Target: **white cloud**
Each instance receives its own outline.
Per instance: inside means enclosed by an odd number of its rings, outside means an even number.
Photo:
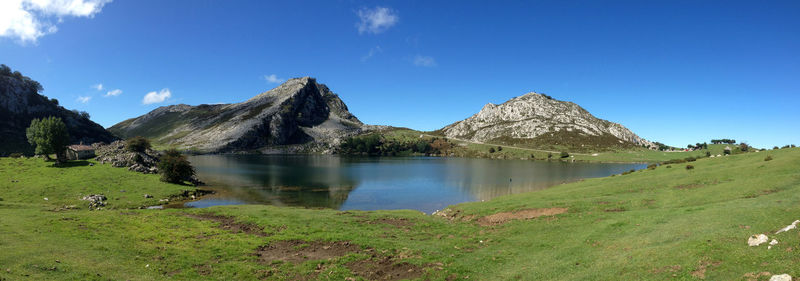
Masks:
[[[100,91],[104,90],[104,87],[102,83],[98,83],[100,84],[92,85],[91,88],[98,90],[96,91]]]
[[[88,103],[91,99],[91,96],[79,96],[77,99],[77,101],[83,104],[84,104]]]
[[[382,52],[382,48],[379,46],[377,46],[373,48],[369,50],[369,51],[366,55],[362,56],[361,61],[364,62],[368,60],[375,55]]]
[[[105,97],[118,96],[123,93],[121,89],[115,89],[110,91],[109,91],[104,95]]]
[[[270,83],[281,83],[285,81],[285,79],[278,78],[275,74],[270,74],[272,75],[265,75],[264,74],[263,79]]]
[[[64,17],[91,17],[100,12],[104,5],[111,2],[113,0],[0,0],[0,37],[4,37],[17,38],[21,43],[31,42],[35,43],[42,36],[56,32],[58,28],[52,21],[54,17],[57,23],[62,22]]]
[[[429,56],[425,56],[418,55],[413,58],[413,64],[417,66],[428,67],[433,67],[437,65],[437,64],[434,58]]]
[[[357,11],[357,14],[361,20],[356,25],[360,34],[367,33],[377,34],[385,31],[396,24],[399,20],[397,13],[392,9],[384,7],[376,7],[372,9],[364,8]]]
[[[158,92],[153,91],[146,94],[143,99],[142,103],[144,104],[148,104],[159,103],[163,102],[171,97],[171,93],[169,89],[168,88],[164,88]]]

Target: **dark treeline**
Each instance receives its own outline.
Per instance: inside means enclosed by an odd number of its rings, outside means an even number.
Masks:
[[[11,77],[21,80],[28,88],[37,92],[42,92],[43,88],[40,83],[28,77],[23,75],[18,71],[12,71],[11,68],[4,64],[0,64],[0,76],[4,76]]]
[[[449,150],[455,146],[446,139],[434,138],[402,141],[400,140],[389,140],[378,134],[370,134],[368,135],[347,138],[340,146],[340,153],[354,155],[387,156],[409,155],[415,153],[428,155],[435,154],[447,154]]]
[[[736,142],[736,140],[734,139],[712,139],[711,142],[713,144],[735,144]]]

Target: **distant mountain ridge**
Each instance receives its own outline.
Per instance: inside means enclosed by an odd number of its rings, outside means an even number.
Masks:
[[[317,83],[314,78],[305,77],[291,79],[277,87],[240,103],[192,106],[183,104],[160,107],[142,116],[126,120],[111,127],[107,130],[123,138],[138,136],[146,137],[160,144],[186,149],[193,149],[205,153],[228,152],[265,152],[276,147],[283,147],[291,150],[308,149],[310,145],[323,150],[334,146],[344,137],[359,133],[364,125],[349,111],[343,101],[325,85]]]
[[[27,142],[26,129],[33,119],[53,116],[61,118],[67,126],[71,143],[83,142],[89,144],[96,142],[110,142],[116,139],[113,135],[108,132],[100,125],[92,121],[86,116],[58,105],[57,101],[39,94],[42,88],[39,83],[17,72],[12,73],[10,68],[4,65],[0,65],[0,135],[2,139],[0,143],[0,157],[13,153],[33,154],[33,147]]]
[[[653,147],[653,143],[638,136],[620,124],[597,118],[575,103],[556,100],[546,95],[533,92],[513,98],[499,105],[488,103],[479,112],[464,120],[456,122],[437,131],[438,133],[448,137],[480,142],[511,144],[526,144],[539,147],[557,145],[575,148],[586,147],[633,146]]]

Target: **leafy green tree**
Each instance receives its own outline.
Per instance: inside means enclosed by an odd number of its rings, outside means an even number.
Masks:
[[[31,121],[31,125],[26,129],[26,135],[29,143],[35,147],[35,153],[39,155],[44,155],[46,159],[50,159],[48,154],[56,154],[57,163],[62,163],[66,161],[66,147],[69,142],[69,136],[67,128],[64,122],[59,118],[53,116],[41,119],[35,119]]]
[[[160,174],[161,174],[161,181],[172,183],[182,183],[185,181],[190,181],[192,176],[195,175],[195,171],[185,156],[175,149],[171,149],[166,151],[160,160],[157,166]]]
[[[126,150],[133,152],[145,152],[146,150],[151,148],[151,144],[149,140],[145,138],[140,136],[136,136],[126,140]]]

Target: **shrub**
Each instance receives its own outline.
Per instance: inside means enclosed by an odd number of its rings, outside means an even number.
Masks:
[[[150,141],[145,138],[140,136],[137,136],[126,140],[127,145],[126,148],[128,151],[135,152],[145,152],[146,150],[151,148],[151,144]]]
[[[489,153],[494,153],[495,152],[495,148],[494,147],[490,147],[489,149]]]
[[[8,157],[13,158],[20,158],[24,155],[21,153],[12,153],[8,155],[10,156]]]
[[[690,170],[694,169],[694,166],[692,165],[686,165],[686,170]]]
[[[497,149],[497,151],[501,151],[504,149],[500,146],[498,146]]]
[[[548,153],[548,154],[547,158],[550,159],[554,156],[553,155],[552,153]]]
[[[780,148],[778,146],[774,146],[773,149],[774,150],[776,150]]]
[[[184,155],[175,149],[171,149],[166,151],[160,159],[158,166],[159,173],[161,174],[161,181],[172,183],[182,183],[185,181],[190,181],[195,174],[194,169]]]
[[[697,160],[695,157],[688,157],[684,159],[686,162],[693,162]]]
[[[654,164],[656,163],[652,164],[649,164],[647,167],[647,169],[653,170],[657,168],[658,166],[658,164]]]
[[[711,153],[707,151],[706,151],[705,155],[707,156],[705,157],[710,157],[711,155]]]
[[[793,144],[790,145],[791,148],[795,148],[796,146]]]
[[[769,161],[773,160],[773,159],[771,155],[769,155],[765,157],[764,160],[765,161]]]
[[[671,165],[667,165],[666,168],[672,168],[672,166]]]
[[[569,153],[565,152],[561,152],[560,154],[560,158],[566,158],[570,156]]]

